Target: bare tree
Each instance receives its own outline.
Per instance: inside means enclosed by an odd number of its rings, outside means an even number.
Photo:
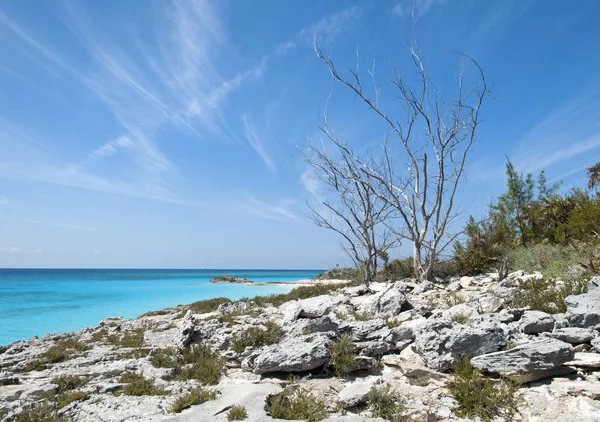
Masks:
[[[326,123],[321,129],[331,143],[334,151],[327,151],[322,143],[318,148],[310,142],[302,158],[313,170],[323,184],[328,188],[327,196],[317,205],[308,204],[312,214],[313,221],[319,226],[333,230],[342,237],[344,249],[355,265],[363,274],[363,280],[367,286],[374,279],[378,265],[378,258],[386,255],[386,251],[397,244],[397,237],[393,236],[388,223],[393,210],[388,201],[384,201],[373,188],[376,184],[369,173],[363,172],[351,149],[345,144],[340,142],[329,129]]]
[[[358,68],[345,77],[339,73],[332,59],[315,46],[316,54],[327,66],[334,80],[348,89],[359,99],[387,126],[392,136],[392,142],[384,141],[380,160],[376,161],[352,155],[349,160],[355,160],[353,166],[360,169],[360,180],[367,180],[380,200],[392,207],[402,224],[395,227],[395,235],[412,243],[415,274],[419,280],[431,279],[434,264],[445,248],[455,240],[457,234],[450,234],[449,229],[460,213],[456,206],[456,194],[463,176],[467,157],[476,139],[476,134],[480,119],[480,109],[489,91],[484,74],[478,63],[467,55],[459,54],[463,61],[463,69],[459,72],[455,96],[451,101],[431,86],[430,76],[426,70],[414,37],[410,50],[411,66],[417,82],[413,83],[398,70],[392,69],[391,87],[401,106],[400,116],[389,114],[380,104],[381,87],[376,78],[374,61],[368,73],[372,89],[366,89]],[[469,89],[465,85],[465,66],[471,66],[476,70],[477,80]]]

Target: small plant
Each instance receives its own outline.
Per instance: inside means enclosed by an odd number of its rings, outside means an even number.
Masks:
[[[333,311],[334,314],[339,320],[344,321],[348,320],[348,316],[349,317],[347,313],[336,309],[336,310]]]
[[[116,396],[122,395],[139,396],[146,396],[165,395],[166,393],[164,390],[155,386],[154,379],[150,379],[144,378],[142,374],[132,373],[125,373],[120,377],[118,381],[125,384],[123,387],[115,391]]]
[[[46,369],[47,365],[45,364],[45,360],[41,359],[38,358],[28,362],[22,369],[21,372],[26,373],[26,372],[37,371],[42,371]]]
[[[533,310],[537,310],[553,314],[566,312],[566,306],[564,299],[570,295],[578,295],[587,292],[587,281],[583,279],[565,281],[563,288],[556,288],[553,281],[543,279],[531,279],[521,284],[520,291],[515,297],[513,302],[513,306],[518,307],[524,307],[528,306]]]
[[[512,341],[508,341],[506,345],[505,350],[509,350],[513,349],[519,345],[516,342]]]
[[[307,326],[303,327],[302,332],[303,335],[308,335],[313,334],[317,331],[316,330],[313,324],[308,324]]]
[[[229,422],[243,420],[247,417],[247,412],[245,407],[237,405],[233,405],[227,414],[227,419]]]
[[[180,355],[178,351],[173,347],[168,347],[170,348],[160,349],[154,353],[151,357],[150,361],[152,365],[157,368],[175,368],[178,364],[178,359]]]
[[[464,324],[470,320],[470,314],[466,312],[457,312],[451,316],[451,321],[458,324]]]
[[[376,318],[373,314],[366,312],[361,312],[356,311],[352,312],[352,315],[356,321],[366,321],[371,320]]]
[[[85,384],[86,380],[77,375],[70,375],[66,374],[53,378],[50,383],[57,385],[56,389],[58,393],[60,393],[73,390]]]
[[[519,390],[520,383],[514,379],[504,378],[498,383],[483,375],[476,369],[471,366],[468,357],[456,361],[453,367],[453,379],[450,385],[450,392],[457,401],[458,407],[454,409],[454,413],[460,418],[478,418],[483,422],[489,422],[498,417],[511,422],[518,413],[520,409],[525,403],[523,395]]]
[[[57,407],[55,403],[47,402],[39,402],[31,406],[24,408],[20,413],[16,415],[15,422],[70,422],[70,418],[64,415],[60,415]]]
[[[395,318],[387,318],[384,320],[388,328],[396,328],[402,325],[402,321]]]
[[[73,402],[83,400],[89,398],[89,393],[82,391],[73,391],[71,392],[67,392],[57,395],[56,400],[57,406],[59,410],[65,407]]]
[[[201,388],[196,388],[188,393],[176,399],[172,405],[169,410],[170,413],[179,413],[184,410],[194,405],[201,404],[210,400],[214,400],[217,396],[217,392],[214,390],[208,390]]]
[[[118,348],[139,348],[144,346],[144,328],[137,328],[137,329],[125,332],[123,335],[115,334],[109,335],[106,339],[107,343],[112,345]]]
[[[264,411],[274,419],[295,420],[302,420],[310,422],[314,422],[322,420],[328,416],[327,407],[323,399],[312,394],[307,390],[300,387],[293,386],[288,386],[280,393],[268,396]]]
[[[449,307],[455,306],[466,302],[466,297],[462,295],[457,292],[450,292],[445,296],[443,297],[445,304]]]
[[[256,347],[278,343],[281,339],[283,334],[281,329],[274,321],[266,321],[264,329],[252,326],[236,335],[232,338],[231,349],[236,352],[241,353],[249,346]]]
[[[123,354],[121,356],[122,359],[139,359],[144,358],[148,356],[150,352],[150,349],[146,348],[136,348]]]
[[[91,349],[91,346],[74,339],[67,339],[58,341],[35,359],[25,365],[22,371],[24,372],[37,371],[41,371],[46,369],[48,364],[62,362],[69,359],[73,354]]]
[[[202,384],[207,385],[216,384],[225,366],[223,359],[207,345],[201,344],[184,351],[178,359],[178,364],[175,368],[175,377],[181,380],[187,380],[194,379]]]
[[[355,351],[355,347],[352,341],[351,336],[347,334],[343,334],[338,340],[331,344],[329,348],[330,356],[330,365],[333,366],[338,377],[345,377],[356,368],[356,359],[357,355]]]
[[[372,387],[368,394],[367,405],[375,417],[380,417],[388,421],[399,422],[405,419],[403,415],[407,408],[402,404],[403,398],[398,392],[394,390],[390,384],[386,383],[383,387],[378,388]]]

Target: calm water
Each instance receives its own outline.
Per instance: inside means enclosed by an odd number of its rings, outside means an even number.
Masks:
[[[125,318],[133,318],[146,312],[221,296],[234,299],[289,291],[286,287],[255,286],[208,283],[209,279],[221,275],[232,275],[258,282],[278,281],[287,282],[313,277],[321,271],[287,270],[105,270],[71,269],[0,269],[0,345],[50,333],[76,331],[99,323],[101,319],[111,316],[121,316]]]

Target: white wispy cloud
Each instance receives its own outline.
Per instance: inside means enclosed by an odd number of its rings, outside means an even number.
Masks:
[[[251,196],[247,196],[247,199],[239,204],[240,210],[248,214],[255,215],[266,219],[282,221],[297,221],[298,218],[295,212],[291,209],[294,203],[292,200],[283,200],[273,203],[261,201]]]
[[[126,136],[121,136],[113,140],[107,142],[91,152],[88,156],[89,159],[95,160],[111,156],[115,154],[118,150],[128,148],[134,144],[131,139]]]
[[[357,6],[352,6],[330,15],[322,19],[316,23],[300,31],[297,35],[296,40],[305,43],[311,44],[316,41],[320,45],[327,45],[333,43],[341,34],[345,27],[351,22],[360,18],[363,10]]]
[[[304,188],[311,196],[315,198],[319,198],[320,182],[318,178],[315,174],[313,170],[310,168],[304,171],[301,175],[300,179],[302,184]]]
[[[404,18],[411,15],[413,7],[414,7],[416,13],[419,17],[423,17],[435,8],[444,5],[449,0],[404,0],[398,2],[392,7],[392,11],[393,15],[399,18]]]
[[[269,154],[263,142],[260,138],[257,132],[254,127],[249,121],[249,120],[245,114],[242,119],[244,124],[244,134],[250,145],[254,150],[262,159],[265,163],[269,169],[275,172],[277,171],[277,167],[275,163]]]
[[[21,248],[19,247],[0,247],[0,253],[9,253],[14,254],[12,253],[17,253],[21,252]]]

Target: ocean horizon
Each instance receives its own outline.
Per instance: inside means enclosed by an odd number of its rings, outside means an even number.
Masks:
[[[12,269],[0,269],[0,345],[52,333],[79,331],[85,327],[98,325],[103,318],[120,316],[128,319],[137,317],[147,312],[217,297],[225,297],[235,300],[240,298],[289,292],[289,287],[279,286],[224,284],[208,283],[211,278],[228,275],[245,278],[258,283],[275,282],[285,283],[314,277],[324,270],[208,269],[90,269],[78,268]]]

